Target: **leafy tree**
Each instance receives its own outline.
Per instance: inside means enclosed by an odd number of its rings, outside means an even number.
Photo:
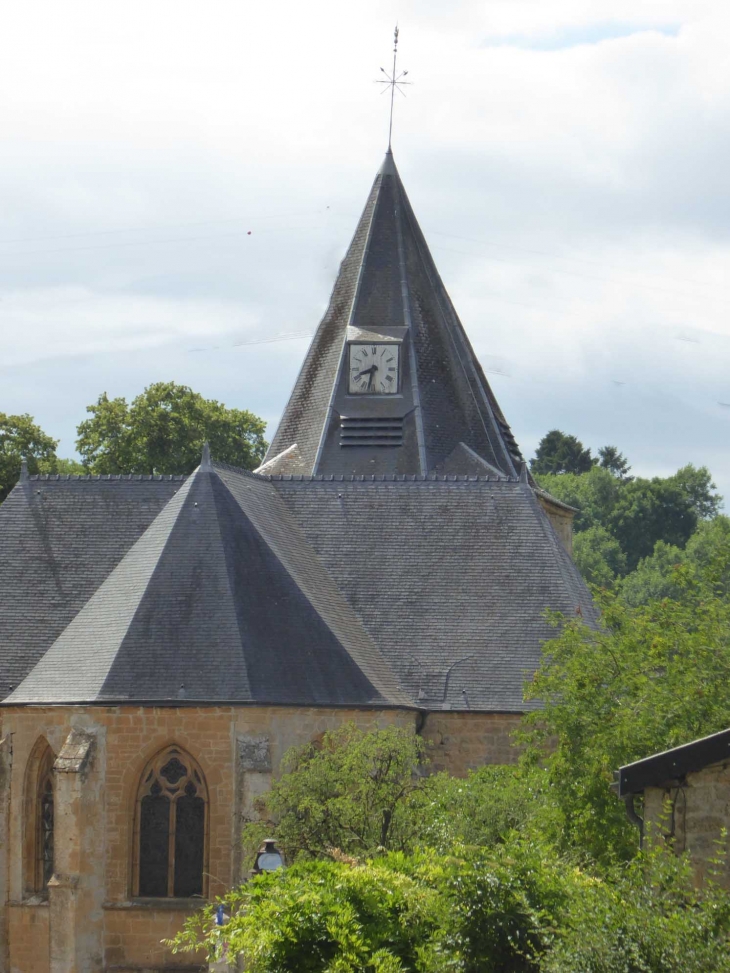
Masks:
[[[682,484],[672,478],[654,478],[649,480],[637,478],[622,487],[609,519],[609,529],[619,542],[626,555],[628,570],[633,570],[641,559],[651,555],[658,540],[683,548],[698,524],[698,515],[693,498],[683,488]]]
[[[427,777],[414,802],[413,811],[419,823],[419,829],[414,832],[412,847],[429,846],[448,856],[458,847],[488,847],[502,843],[514,832],[536,836],[542,833],[553,833],[560,825],[559,819],[549,820],[552,811],[545,794],[545,775],[541,767],[512,764],[485,766],[469,772],[466,778],[453,777],[446,772]]]
[[[653,600],[658,600],[666,598],[679,599],[682,591],[681,578],[678,570],[685,560],[685,552],[678,547],[659,540],[655,545],[652,555],[639,561],[637,567],[623,579],[619,591],[619,597],[626,604],[632,607],[644,605]]]
[[[549,794],[560,826],[553,838],[563,847],[581,849],[600,861],[635,854],[636,834],[609,788],[613,771],[621,765],[721,729],[730,724],[730,697],[726,691],[730,664],[730,602],[721,595],[722,582],[730,568],[730,544],[720,548],[696,574],[681,567],[676,582],[683,588],[681,601],[664,600],[633,609],[607,594],[601,598],[602,626],[594,631],[577,618],[556,620],[562,626],[557,637],[545,644],[542,662],[527,690],[527,698],[542,700],[543,708],[526,716],[521,740],[528,748],[524,761],[542,760],[548,783],[543,792]]]
[[[594,583],[604,584],[609,575],[594,551],[600,535],[579,542],[580,533],[598,527],[602,528],[617,540],[626,560],[615,560],[612,569],[618,577],[633,570],[642,559],[651,556],[658,541],[683,549],[701,521],[716,516],[721,502],[707,469],[687,465],[670,477],[620,479],[603,466],[597,466],[582,474],[540,475],[540,486],[554,496],[577,509],[574,521],[576,561],[579,554],[588,573],[586,577]]]
[[[221,929],[212,928],[212,909],[191,920],[175,941],[177,951],[192,950],[205,942],[210,959],[243,954],[250,973],[325,973],[391,973],[453,971],[468,973],[538,973],[540,960],[553,939],[552,926],[567,904],[572,889],[587,882],[579,873],[564,868],[540,847],[515,840],[488,855],[464,853],[463,848],[447,858],[427,851],[408,856],[394,852],[373,861],[300,862],[285,870],[258,877],[225,897],[225,909],[232,919]]]
[[[682,565],[693,575],[705,568],[730,547],[730,517],[719,515],[710,520],[700,522],[696,530],[689,540],[684,550],[660,541],[656,544],[652,555],[640,561],[636,569],[622,581],[619,591],[619,598],[628,605],[635,607],[646,604],[650,601],[663,598],[681,599],[683,595],[682,574],[679,569]],[[718,596],[730,598],[730,570],[718,578]]]
[[[248,411],[228,408],[216,400],[206,399],[186,386],[170,382],[160,382],[149,386],[128,405],[124,398],[109,399],[105,392],[86,410],[92,415],[78,426],[77,447],[86,469],[94,473],[188,474],[198,465],[204,443],[208,440],[213,458],[246,469],[253,469],[261,462],[266,446],[264,436],[265,422]]]
[[[599,465],[603,468],[608,469],[612,474],[623,480],[628,478],[628,474],[631,468],[625,456],[614,446],[608,445],[598,449]]]
[[[672,476],[668,478],[673,484],[677,486],[688,500],[699,521],[711,518],[718,514],[722,503],[722,498],[717,492],[709,470],[705,467],[696,468],[691,463],[681,468]]]
[[[373,861],[309,861],[257,877],[228,894],[221,904],[230,920],[225,926],[214,925],[214,904],[189,919],[172,944],[175,953],[205,950],[210,960],[242,958],[249,973],[538,973],[730,973],[730,895],[713,883],[696,890],[689,862],[660,847],[601,877],[578,868],[545,844],[514,837],[487,852],[455,848],[448,857],[426,850],[410,856],[394,852]]]
[[[575,562],[586,581],[599,587],[612,588],[617,578],[626,574],[626,557],[619,543],[604,527],[597,525],[575,535],[573,553]]]
[[[578,509],[573,522],[576,534],[595,526],[610,529],[611,517],[623,487],[622,483],[606,469],[601,467],[594,467],[589,471],[582,474],[541,475],[539,479],[540,486],[557,498]]]
[[[23,459],[27,460],[28,470],[31,474],[56,472],[57,461],[55,452],[58,442],[43,432],[30,415],[10,415],[0,412],[0,502],[2,502],[18,480]]]
[[[87,469],[77,460],[70,458],[57,458],[55,472],[64,475],[84,475],[88,473]]]
[[[584,473],[591,469],[595,461],[590,452],[576,437],[566,434],[559,430],[551,430],[542,439],[538,445],[535,457],[531,461],[530,465],[533,473],[538,474]]]
[[[408,847],[421,825],[411,812],[415,794],[421,789],[423,781],[418,769],[424,756],[424,744],[411,730],[392,727],[365,733],[352,724],[347,724],[326,734],[320,742],[289,750],[282,763],[283,774],[262,801],[259,810],[275,824],[277,837],[290,860],[296,857],[330,858],[340,853],[364,855]],[[244,831],[244,843],[248,851],[261,839],[261,824],[251,824]]]

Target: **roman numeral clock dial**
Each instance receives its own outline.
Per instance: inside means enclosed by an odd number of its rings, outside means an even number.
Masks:
[[[349,378],[348,389],[350,394],[396,394],[399,390],[399,345],[394,342],[386,344],[349,344]]]

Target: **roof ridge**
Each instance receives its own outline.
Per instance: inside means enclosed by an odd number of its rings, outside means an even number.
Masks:
[[[519,477],[502,475],[440,474],[401,474],[381,473],[379,474],[280,474],[256,475],[257,479],[272,482],[364,482],[372,483],[385,482],[407,483],[418,482],[461,482],[483,482],[520,484]]]
[[[212,458],[211,463],[212,471],[214,472],[219,469],[240,474],[258,481],[265,481],[270,478],[266,474],[262,474],[226,463]]]
[[[47,473],[43,474],[29,474],[28,481],[82,481],[86,482],[97,481],[156,481],[165,482],[186,480],[189,474],[74,474]]]

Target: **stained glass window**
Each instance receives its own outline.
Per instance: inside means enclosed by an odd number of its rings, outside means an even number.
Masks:
[[[145,768],[137,800],[136,873],[136,891],[140,896],[161,897],[187,897],[203,895],[207,817],[207,795],[201,771],[190,757],[174,746],[162,752]]]
[[[38,865],[39,885],[41,889],[46,889],[53,874],[54,856],[54,804],[53,773],[52,762],[40,779],[38,809]],[[54,758],[51,752],[50,761]]]

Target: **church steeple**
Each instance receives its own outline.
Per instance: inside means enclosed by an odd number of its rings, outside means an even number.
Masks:
[[[407,197],[390,149],[379,171],[334,286],[330,304],[314,338],[261,472],[319,474],[360,474],[495,473],[517,476],[523,460],[439,275]]]

